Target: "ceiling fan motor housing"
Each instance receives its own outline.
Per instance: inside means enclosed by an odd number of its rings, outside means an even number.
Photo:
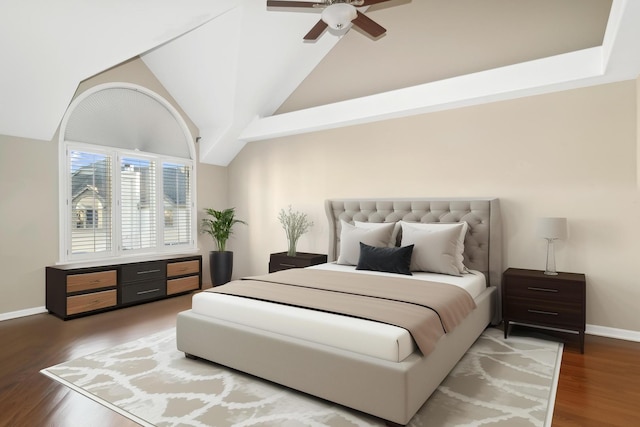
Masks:
[[[371,6],[377,4],[389,1],[390,0],[317,0],[316,2],[308,1],[274,0],[267,0],[267,7],[300,8],[315,8],[322,9],[321,18],[303,38],[306,42],[315,40],[328,28],[335,30],[345,30],[349,28],[353,25],[375,39],[386,33],[386,29],[378,24],[358,10],[357,7]],[[341,31],[336,35],[341,35],[345,33]]]
[[[346,3],[334,3],[325,8],[322,13],[321,18],[329,27],[335,30],[339,30],[345,28],[351,23],[351,21],[357,17],[357,10],[353,5]]]

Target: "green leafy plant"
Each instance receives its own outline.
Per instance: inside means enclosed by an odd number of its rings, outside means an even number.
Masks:
[[[300,237],[305,233],[313,226],[313,222],[309,220],[306,214],[297,211],[293,211],[291,205],[289,205],[288,210],[281,209],[279,213],[278,218],[284,229],[285,230],[288,242],[288,247],[287,256],[295,256],[296,254],[297,243]]]
[[[225,252],[226,243],[233,232],[233,226],[239,223],[247,225],[246,222],[235,218],[235,208],[230,208],[220,211],[209,208],[205,209],[205,211],[208,217],[202,219],[202,232],[211,235],[215,242],[220,252]]]

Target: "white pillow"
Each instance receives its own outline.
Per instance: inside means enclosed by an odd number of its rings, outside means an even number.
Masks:
[[[468,226],[466,222],[452,224],[432,223],[410,223],[402,221],[402,246],[414,245],[411,266],[411,271],[426,271],[451,275],[459,276],[467,271],[463,263],[464,239]]]
[[[360,242],[364,243],[370,246],[377,247],[388,247],[395,224],[396,223],[385,223],[381,226],[371,228],[357,227],[341,220],[340,249],[340,253],[336,264],[351,265],[357,265],[360,254]]]
[[[391,223],[385,223],[363,222],[354,220],[355,226],[359,228],[375,229],[386,226]],[[401,227],[399,222],[395,222],[393,231],[389,242],[388,247],[396,247],[397,240],[397,236]]]

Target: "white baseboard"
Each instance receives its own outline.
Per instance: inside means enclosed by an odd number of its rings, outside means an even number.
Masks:
[[[41,307],[37,307],[5,313],[0,313],[0,321],[8,320],[37,314],[46,313],[49,311],[43,306]]]
[[[586,334],[606,337],[611,338],[620,339],[629,341],[640,342],[640,331],[636,331],[613,328],[595,325],[586,325]]]

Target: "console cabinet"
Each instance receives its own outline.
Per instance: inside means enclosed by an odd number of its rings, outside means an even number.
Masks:
[[[46,268],[46,307],[49,312],[61,318],[66,319],[164,298],[201,289],[202,283],[202,256],[192,256],[82,268],[59,266],[50,266]]]

